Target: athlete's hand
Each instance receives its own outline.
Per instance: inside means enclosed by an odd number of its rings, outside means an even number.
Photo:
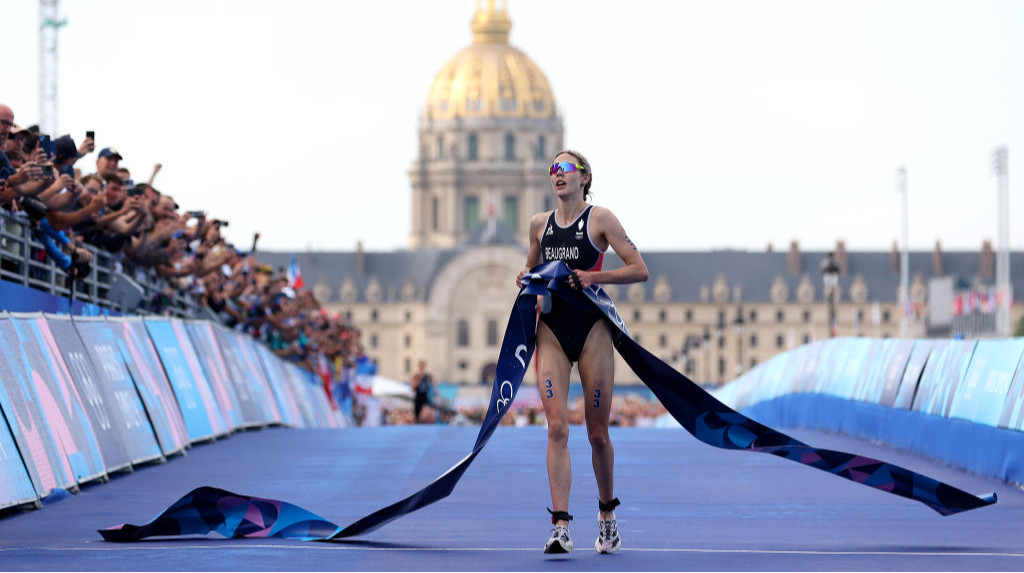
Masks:
[[[590,273],[586,271],[574,270],[570,275],[568,280],[571,287],[575,289],[582,290],[593,284],[593,281]]]
[[[517,288],[522,288],[522,278],[529,270],[529,268],[525,268],[519,272],[517,276],[516,281]]]

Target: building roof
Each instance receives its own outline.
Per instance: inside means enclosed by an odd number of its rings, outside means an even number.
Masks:
[[[771,287],[778,277],[788,288],[787,302],[796,302],[797,287],[806,275],[814,291],[814,301],[824,300],[820,264],[827,255],[826,251],[797,252],[800,272],[791,272],[785,252],[720,251],[653,251],[642,254],[650,272],[650,279],[642,285],[646,302],[655,300],[654,291],[663,276],[670,290],[669,302],[702,302],[702,288],[711,289],[720,274],[728,285],[731,302],[734,286],[740,286],[742,302],[771,302]],[[403,250],[384,252],[308,252],[298,254],[298,261],[308,289],[322,283],[329,289],[329,296],[320,298],[323,303],[341,302],[340,287],[348,280],[355,288],[354,302],[367,302],[366,291],[375,279],[381,287],[380,302],[394,302],[402,300],[426,300],[436,277],[450,261],[474,247],[470,246],[450,249]],[[867,286],[867,301],[897,302],[900,275],[890,252],[850,252],[846,254],[847,271],[838,278],[843,300],[849,300],[850,287],[859,276]],[[994,284],[994,277],[980,278],[982,254],[978,252],[952,251],[941,253],[943,276],[953,276],[959,288],[975,284],[990,286]],[[925,284],[937,275],[933,272],[933,252],[909,252],[910,281],[918,277]],[[1011,256],[1011,280],[1017,292],[1024,292],[1024,252],[1013,252]],[[257,257],[276,268],[287,267],[291,252],[258,252]],[[623,262],[610,250],[605,257],[604,269],[620,268]],[[415,287],[410,299],[402,295],[407,283]]]

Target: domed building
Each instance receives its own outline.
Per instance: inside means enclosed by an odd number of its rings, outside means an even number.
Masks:
[[[513,281],[525,262],[530,215],[555,208],[546,165],[563,146],[563,125],[553,92],[542,70],[524,53],[509,44],[511,22],[505,2],[479,0],[471,24],[472,42],[442,66],[429,87],[419,126],[419,149],[410,169],[412,217],[408,250],[387,252],[310,252],[298,254],[304,279],[327,309],[348,317],[362,332],[362,343],[385,377],[407,381],[421,358],[439,382],[474,384],[491,382],[502,337],[517,290]],[[821,270],[826,251],[802,252],[795,240],[786,251],[643,252],[651,280],[626,287],[606,286],[634,337],[649,350],[700,383],[718,384],[795,346],[829,336],[833,316],[837,336],[908,337],[945,336],[958,331],[970,336],[993,336],[991,314],[955,315],[953,300],[965,292],[992,292],[996,255],[988,241],[979,252],[943,252],[938,242],[932,252],[910,252],[909,262],[911,314],[903,313],[899,304],[899,257],[895,245],[890,252],[848,252],[842,240],[834,248],[838,270],[834,291],[826,291]],[[1011,282],[1024,293],[1024,253],[1013,253]],[[616,357],[616,383],[640,383],[630,369]],[[275,266],[286,267],[291,253],[260,253],[260,258]],[[610,250],[604,268],[617,268],[622,262]],[[1015,325],[1023,312],[1016,305],[1012,318]]]
[[[430,87],[419,125],[419,155],[409,171],[412,189],[411,248],[450,248],[474,242],[474,232],[491,241],[496,235],[526,246],[530,215],[551,206],[550,184],[544,168],[551,154],[561,149],[564,131],[553,94],[544,73],[528,56],[508,43],[511,23],[505,6],[497,7],[494,0],[488,0],[478,7],[471,24],[473,43],[456,54],[437,73]]]

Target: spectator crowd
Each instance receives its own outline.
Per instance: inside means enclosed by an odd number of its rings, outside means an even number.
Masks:
[[[142,313],[167,314],[175,291],[189,293],[224,324],[264,341],[277,355],[319,375],[328,394],[343,404],[348,398],[348,385],[354,376],[356,360],[363,355],[358,329],[336,313],[330,313],[285,270],[261,263],[256,252],[257,233],[248,252],[226,241],[221,232],[229,223],[200,211],[182,212],[171,194],[154,186],[162,165],[155,165],[145,181],[135,180],[118,148],[105,147],[97,151],[93,132],[87,132],[79,144],[70,135],[42,134],[37,126],[22,127],[15,123],[14,110],[0,102],[0,212],[31,228],[33,238],[43,245],[46,256],[74,282],[91,274],[94,252],[109,252],[116,268],[130,277],[146,276],[166,286],[143,303]],[[94,166],[86,159],[94,154]]]
[[[97,148],[91,131],[78,144],[71,135],[42,134],[37,126],[20,127],[10,106],[0,103],[0,213],[31,227],[33,238],[43,245],[45,254],[73,283],[91,274],[94,252],[108,252],[118,270],[130,277],[144,276],[165,287],[143,303],[142,312],[167,315],[176,290],[190,294],[221,323],[263,341],[277,355],[317,374],[333,404],[352,414],[358,422],[365,416],[365,399],[371,389],[359,380],[370,380],[375,369],[360,342],[360,331],[336,313],[329,313],[291,272],[262,263],[256,252],[258,232],[247,252],[226,241],[221,232],[229,223],[200,211],[182,211],[171,194],[154,186],[162,165],[156,164],[144,182],[134,178],[121,153],[114,147]],[[665,410],[633,396],[616,397],[612,425],[646,425]],[[482,420],[485,408],[462,407],[457,416],[428,406],[419,421]],[[543,424],[543,413],[536,407],[519,407],[504,419],[504,424]],[[387,407],[382,423],[405,424],[418,421],[409,407]],[[582,399],[570,409],[571,423],[583,423]],[[95,153],[92,166],[85,160]]]

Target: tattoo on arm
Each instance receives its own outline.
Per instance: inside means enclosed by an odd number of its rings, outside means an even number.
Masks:
[[[630,238],[629,238],[627,234],[625,237],[626,242],[628,242],[635,252],[637,249],[637,247],[636,246]]]

